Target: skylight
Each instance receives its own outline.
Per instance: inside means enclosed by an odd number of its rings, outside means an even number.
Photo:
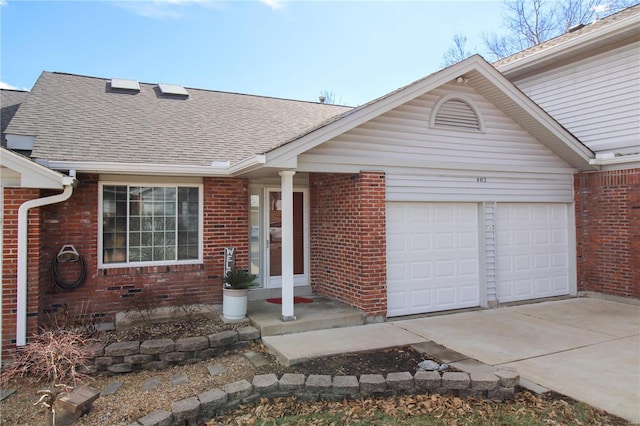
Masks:
[[[138,81],[134,80],[127,79],[113,78],[111,81],[111,88],[114,89],[123,90],[140,91],[140,87]]]
[[[189,96],[189,94],[183,86],[171,84],[159,83],[158,86],[160,90],[163,95],[172,95],[185,96]]]

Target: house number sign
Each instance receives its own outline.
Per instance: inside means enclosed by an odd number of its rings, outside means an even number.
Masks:
[[[485,183],[487,182],[487,178],[485,177],[477,177],[476,180],[478,183]]]

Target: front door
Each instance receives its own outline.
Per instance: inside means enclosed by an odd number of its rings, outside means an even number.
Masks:
[[[267,288],[280,288],[282,284],[282,219],[281,192],[277,190],[267,190],[267,225],[266,248],[268,273]],[[293,261],[294,269],[294,285],[307,285],[306,273],[305,238],[306,240],[305,197],[305,193],[302,191],[293,191],[293,249],[294,257]]]

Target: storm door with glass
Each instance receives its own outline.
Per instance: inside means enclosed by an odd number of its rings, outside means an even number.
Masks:
[[[267,288],[280,288],[282,284],[282,217],[281,192],[277,190],[267,190],[265,207],[266,223],[266,264],[268,271]],[[307,285],[307,270],[306,247],[308,223],[305,212],[306,206],[306,192],[293,190],[293,249],[294,285]]]

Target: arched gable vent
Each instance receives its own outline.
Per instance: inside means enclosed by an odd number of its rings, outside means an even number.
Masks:
[[[445,128],[463,130],[470,130],[483,131],[483,123],[476,109],[470,100],[464,99],[456,95],[449,95],[442,98],[434,107],[431,119],[431,128]]]

